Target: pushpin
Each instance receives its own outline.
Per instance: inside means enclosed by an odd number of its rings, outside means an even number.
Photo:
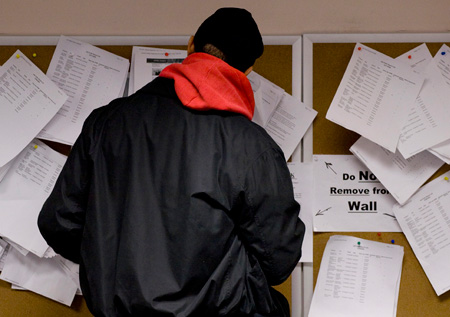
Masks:
[[[16,58],[20,58],[20,54],[18,54],[17,53]]]
[[[38,55],[35,53],[33,53],[32,56],[35,57]]]
[[[361,47],[358,47],[359,52],[361,49]]]
[[[413,57],[410,55],[409,54],[408,59],[411,59]]]
[[[167,52],[166,51],[165,56],[169,56],[169,53]]]
[[[446,52],[444,51],[440,53],[442,54],[440,55],[446,55]]]
[[[393,240],[392,238],[391,243],[394,244],[395,242],[394,238]]]
[[[379,232],[376,234],[380,237],[381,237],[381,233]]]
[[[444,180],[449,181],[449,179],[446,175],[446,177],[444,177]]]
[[[357,244],[360,245],[362,243],[358,241]]]
[[[37,149],[38,147],[38,145],[34,145],[34,149]]]

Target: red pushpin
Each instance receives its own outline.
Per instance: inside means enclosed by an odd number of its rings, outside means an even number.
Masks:
[[[167,52],[166,51],[165,56],[169,56],[169,53]]]
[[[379,231],[377,234],[380,238],[381,234]]]
[[[361,47],[358,47],[359,52],[361,49]]]
[[[408,59],[411,59],[413,57],[410,55],[409,54]]]

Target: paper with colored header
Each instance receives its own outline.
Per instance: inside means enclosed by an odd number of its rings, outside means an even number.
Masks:
[[[143,87],[157,77],[158,77],[162,70],[167,66],[174,63],[182,63],[187,56],[187,51],[185,50],[164,49],[158,48],[134,46],[132,50],[132,58],[130,72],[130,81],[128,91],[128,95],[130,95]]]

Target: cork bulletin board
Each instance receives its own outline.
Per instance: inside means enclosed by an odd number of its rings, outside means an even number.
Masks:
[[[304,102],[311,103],[318,113],[309,136],[309,140],[312,150],[305,156],[307,160],[311,160],[313,154],[351,154],[349,149],[360,136],[356,133],[346,129],[326,119],[325,116],[340,83],[353,52],[356,43],[361,43],[371,48],[394,58],[422,44],[426,43],[433,56],[443,44],[450,45],[450,34],[308,34],[303,36],[303,86]],[[330,236],[337,234],[351,235],[359,238],[388,243],[394,240],[396,244],[403,246],[405,251],[403,262],[397,312],[397,316],[402,317],[421,316],[448,316],[450,311],[450,292],[437,296],[403,233],[390,233],[384,232],[380,235],[375,232],[326,232],[322,233],[314,233],[313,282],[315,284],[325,246]],[[449,170],[449,165],[445,164],[431,179]]]
[[[82,296],[76,296],[70,308],[61,304],[29,291],[12,290],[10,284],[0,280],[0,316],[43,316],[47,317],[56,316],[92,316],[88,309]],[[254,67],[254,71],[281,87],[289,94],[293,94],[293,84],[297,94],[300,89],[300,68],[293,72],[293,60],[298,55],[299,47],[293,49],[300,41],[300,37],[263,37],[265,45],[265,51],[262,57],[258,59]],[[23,37],[3,36],[0,40],[0,65],[4,64],[18,49],[25,55],[40,69],[45,73],[48,68],[59,37],[55,36],[27,36]],[[180,49],[185,50],[189,36],[165,37],[121,37],[75,37],[81,40],[128,59],[131,61],[132,46],[148,46],[161,48]],[[286,296],[292,305],[291,292],[292,282],[290,278],[285,282],[275,288]],[[70,151],[70,146],[50,141],[43,141],[60,153],[68,155]]]

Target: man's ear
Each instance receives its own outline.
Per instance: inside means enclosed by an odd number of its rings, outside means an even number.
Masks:
[[[194,40],[194,36],[191,36],[188,42],[187,50],[187,54],[189,55],[195,52]]]
[[[248,68],[244,73],[246,76],[250,74],[249,73],[253,70],[253,66],[252,66]]]

